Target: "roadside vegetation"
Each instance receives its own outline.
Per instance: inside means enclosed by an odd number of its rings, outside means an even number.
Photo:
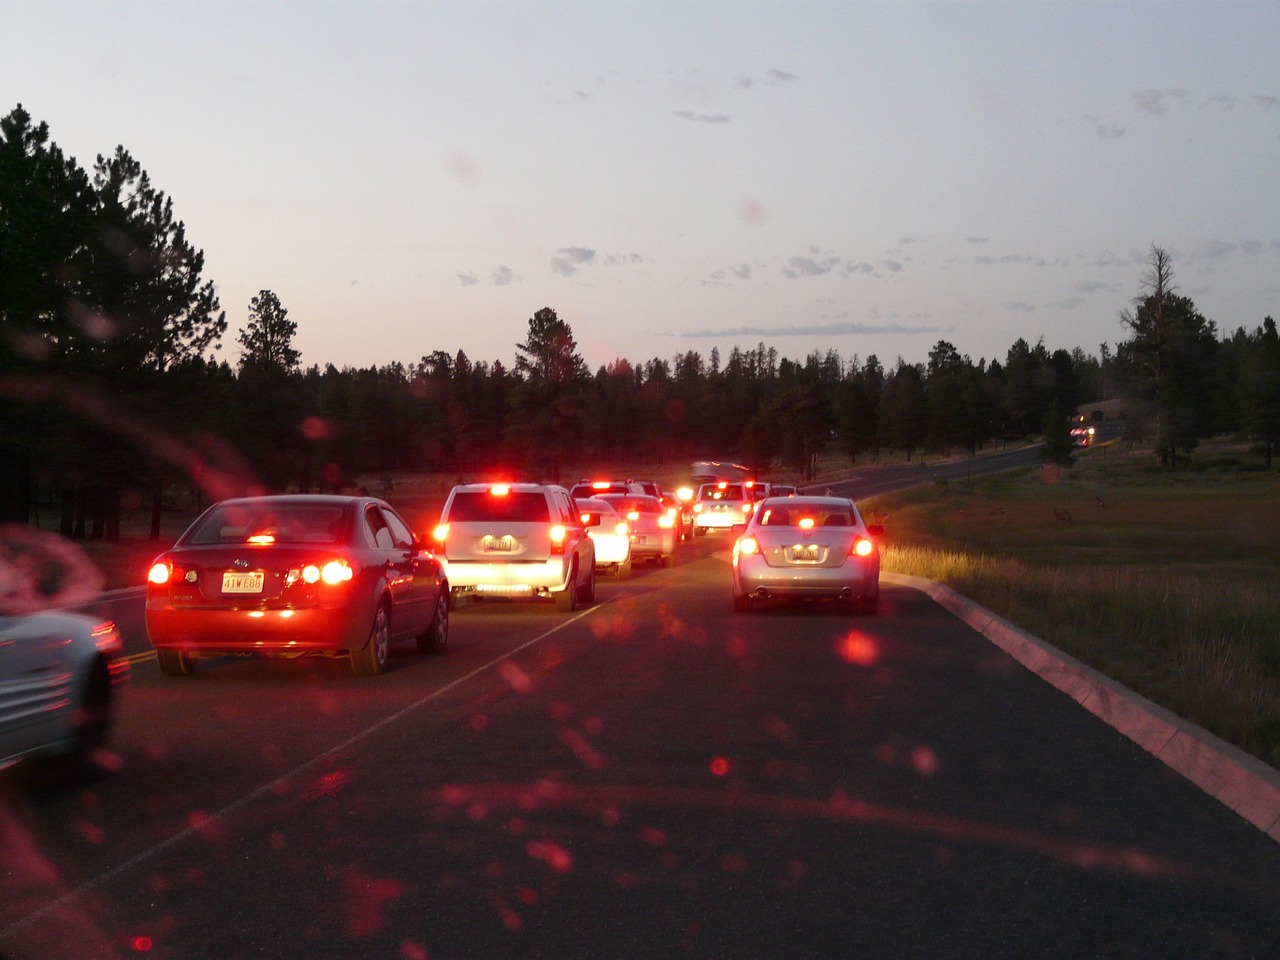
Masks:
[[[1119,443],[1084,451],[1068,469],[1053,466],[964,483],[935,483],[866,501],[865,510],[886,520],[890,537],[884,568],[939,581],[1137,692],[1274,765],[1280,764],[1280,474],[1243,445],[1212,441],[1171,469],[1157,465],[1149,448],[1127,450]]]

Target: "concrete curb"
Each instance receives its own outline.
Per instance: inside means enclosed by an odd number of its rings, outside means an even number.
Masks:
[[[1280,771],[1141,696],[941,584],[924,578],[884,571],[881,575],[883,581],[921,590],[1041,678],[1076,700],[1079,704],[1272,838],[1280,842]]]

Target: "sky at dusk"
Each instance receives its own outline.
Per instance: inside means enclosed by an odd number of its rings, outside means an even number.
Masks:
[[[1127,337],[1118,316],[1139,293],[1153,243],[1171,253],[1176,284],[1223,333],[1280,315],[1280,2],[640,2],[87,2],[0,0],[0,115],[21,104],[84,169],[122,144],[173,201],[229,319],[220,355],[235,364],[251,297],[269,288],[289,311],[304,366],[412,364],[436,349],[511,366],[534,312],[550,306],[570,325],[588,367],[764,344],[793,359],[832,349],[848,359],[921,362],[940,339],[972,359],[1002,359],[1015,339],[1092,354]]]

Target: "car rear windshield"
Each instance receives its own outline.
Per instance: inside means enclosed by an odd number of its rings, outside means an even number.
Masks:
[[[512,491],[502,495],[495,494],[488,491],[472,492],[459,491],[455,495],[449,508],[447,522],[518,522],[541,523],[549,522],[550,517],[546,496],[540,492],[522,492]]]
[[[628,512],[633,511],[643,514],[661,514],[665,512],[661,502],[653,498],[621,498],[610,496],[606,498],[614,504],[620,512]]]
[[[767,505],[759,514],[758,523],[763,526],[783,526],[798,527],[802,525],[818,527],[851,527],[857,525],[849,509],[835,509],[824,507],[785,505]]]
[[[745,499],[744,488],[742,484],[727,484],[722,488],[717,484],[707,484],[701,487],[699,493],[699,499],[706,500],[735,500],[740,501]]]
[[[312,543],[331,544],[341,542],[346,526],[344,521],[345,507],[342,503],[327,505],[246,503],[217,505],[206,514],[193,529],[186,542],[195,545],[246,543]]]

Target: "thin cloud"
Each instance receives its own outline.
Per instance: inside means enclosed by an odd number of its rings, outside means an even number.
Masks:
[[[550,266],[554,272],[566,277],[571,277],[579,272],[580,265],[590,263],[596,257],[596,251],[591,249],[576,247],[560,248],[551,259]]]
[[[1250,99],[1250,103],[1266,112],[1269,112],[1280,108],[1280,99],[1273,96],[1265,95],[1253,95]]]
[[[608,267],[638,264],[644,262],[644,258],[639,253],[631,253],[627,254],[620,254],[610,255],[601,261],[602,266]]]
[[[774,86],[798,81],[799,77],[786,71],[775,69],[769,69],[762,78],[744,74],[736,76],[735,82],[738,87],[745,90],[750,90],[758,86]]]
[[[820,276],[831,272],[841,262],[836,258],[828,258],[820,261],[807,257],[792,257],[781,271],[783,275],[792,279],[803,277]]]
[[[1005,309],[1014,312],[1031,313],[1036,309],[1034,305],[1021,301],[1009,301],[1003,305]]]
[[[1084,117],[1094,128],[1096,136],[1098,140],[1105,140],[1118,139],[1124,136],[1126,132],[1125,128],[1120,126],[1114,125],[1090,116]]]
[[[1177,89],[1168,90],[1143,90],[1135,94],[1135,98],[1140,109],[1147,113],[1154,115],[1163,115],[1168,113],[1172,106],[1185,106],[1190,104],[1190,98],[1185,90]]]
[[[457,278],[463,287],[468,287],[473,286],[479,283],[481,278],[476,274],[471,272],[457,273]]]
[[[491,281],[494,286],[504,286],[509,285],[514,282],[517,278],[511,268],[506,266],[501,266],[494,268],[491,272]]]
[[[673,111],[676,116],[689,121],[710,124],[723,124],[731,121],[731,116],[722,114],[700,114],[685,110]]]
[[[687,339],[738,337],[748,336],[755,337],[819,336],[914,334],[935,334],[941,332],[941,327],[914,327],[897,324],[873,325],[850,322],[837,323],[794,326],[724,328],[717,330],[706,329],[681,333],[679,337]]]

